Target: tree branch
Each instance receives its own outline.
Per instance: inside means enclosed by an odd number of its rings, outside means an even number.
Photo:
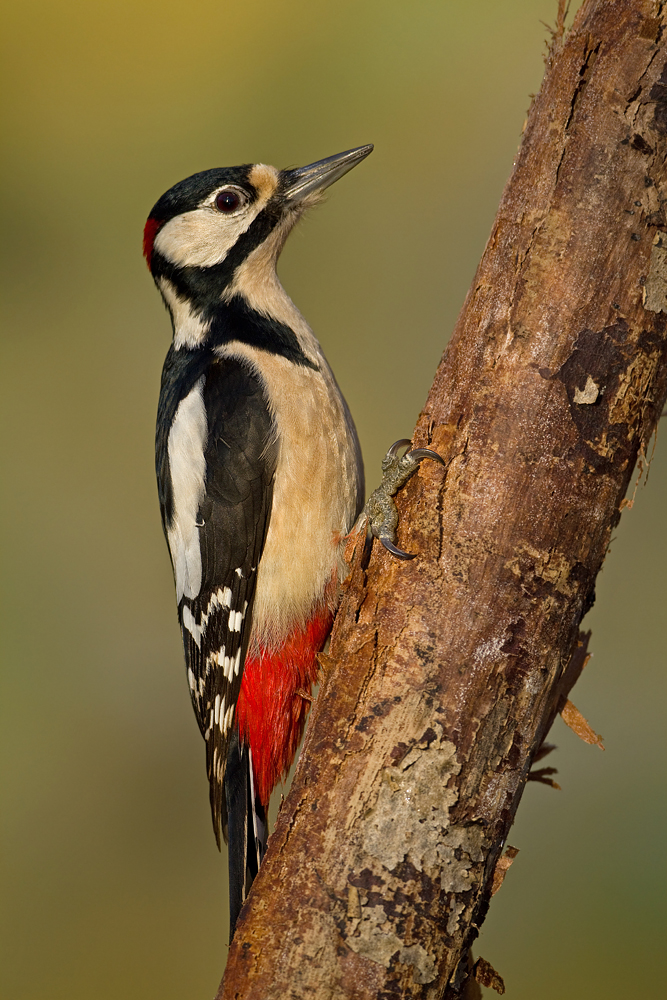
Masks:
[[[667,45],[663,4],[650,0],[587,0],[568,36],[550,51],[544,84],[532,107],[519,154],[480,265],[415,432],[415,446],[435,448],[446,460],[446,471],[427,462],[400,497],[399,545],[419,558],[401,564],[376,545],[366,572],[355,555],[297,772],[251,896],[239,920],[219,998],[344,998],[474,996],[469,951],[508,860],[496,868],[533,761],[585,662],[587,638],[579,633],[638,456],[645,456],[667,393],[667,225],[663,210],[667,172]],[[484,962],[474,972],[482,982],[493,982],[493,970]]]

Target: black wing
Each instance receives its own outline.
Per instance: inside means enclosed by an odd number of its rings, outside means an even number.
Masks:
[[[212,353],[188,352],[191,358],[178,390],[173,390],[173,411],[201,377],[202,393],[207,422],[207,437],[205,447],[205,486],[197,517],[201,566],[201,586],[196,597],[181,596],[179,611],[191,696],[200,729],[205,738],[213,826],[219,845],[221,824],[226,828],[226,812],[223,788],[227,756],[249,637],[257,568],[268,528],[277,455],[276,431],[260,381],[241,363],[233,359],[218,360]],[[163,481],[161,497],[166,529],[170,523],[170,491]],[[162,449],[168,463],[167,438]],[[168,413],[159,423],[169,425]],[[160,449],[158,441],[158,467],[160,471]],[[172,367],[180,362],[174,356]]]

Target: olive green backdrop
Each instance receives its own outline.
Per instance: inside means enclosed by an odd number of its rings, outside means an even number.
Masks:
[[[97,0],[93,2],[22,0],[5,13],[5,109],[2,405],[3,451],[2,678],[3,1000],[192,1000],[213,996],[227,953],[225,860],[218,855],[210,827],[203,747],[189,703],[153,477],[153,428],[161,364],[169,342],[169,323],[140,255],[142,223],[156,198],[175,181],[203,168],[254,161],[296,166],[372,140],[377,148],[292,235],[280,266],[283,281],[321,339],[359,425],[370,483],[378,481],[380,458],[393,439],[410,434],[485,242],[518,142],[530,97],[540,86],[545,21],[554,21],[556,0],[337,0],[245,0]],[[661,993],[660,943],[664,925],[664,813],[661,762],[664,713],[667,454],[661,441],[646,488],[623,518],[599,583],[597,604],[589,619],[594,657],[572,697],[606,741],[606,753],[580,743],[559,721],[554,736],[562,792],[529,784],[509,840],[522,851],[495,901],[477,948],[504,975],[510,1000],[649,997]]]

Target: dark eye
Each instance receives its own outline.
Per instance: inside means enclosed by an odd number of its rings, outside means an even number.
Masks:
[[[215,201],[216,208],[221,212],[228,214],[235,212],[240,207],[244,204],[246,200],[240,191],[233,189],[224,189],[217,194]]]

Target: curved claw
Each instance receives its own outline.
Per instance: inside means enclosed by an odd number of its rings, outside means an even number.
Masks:
[[[401,550],[390,541],[384,537],[378,536],[380,541],[387,550],[396,557],[402,560],[411,560],[415,558],[416,554],[411,554]]]
[[[364,572],[368,567],[372,550],[374,536],[372,531],[372,527],[369,520],[369,522],[366,529],[364,543],[360,561],[361,568]]]
[[[387,458],[395,458],[401,448],[409,447],[411,443],[410,439],[401,439],[394,442],[387,452],[386,455]]]
[[[398,513],[392,498],[418,470],[420,462],[427,458],[435,461],[445,467],[445,462],[440,455],[429,449],[420,448],[409,450],[412,442],[408,439],[400,439],[392,444],[382,461],[383,479],[380,487],[373,491],[365,506],[365,512],[369,520],[367,532],[361,564],[363,569],[367,567],[370,557],[373,537],[378,538],[389,553],[402,560],[410,560],[417,557],[398,548],[393,541],[398,520]],[[401,449],[407,449],[403,455],[399,457]]]
[[[420,448],[418,449],[414,449],[407,453],[408,457],[419,462],[427,458],[435,461],[444,466],[446,464],[442,457],[437,453],[429,449]]]

